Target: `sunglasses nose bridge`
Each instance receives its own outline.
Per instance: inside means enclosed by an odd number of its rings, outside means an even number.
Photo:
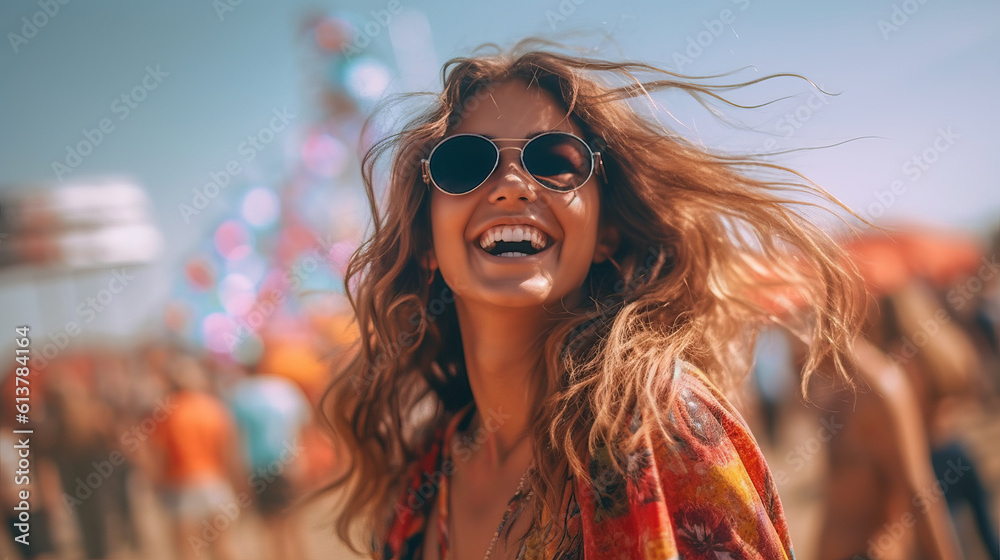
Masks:
[[[522,171],[528,172],[524,167],[523,160],[523,148],[515,146],[499,147],[497,147],[498,156],[497,167],[502,168],[510,169],[512,165],[516,167],[520,167]],[[503,152],[506,150],[514,150],[518,152],[516,155],[513,155],[509,158],[504,158]]]
[[[505,197],[520,198],[526,193],[529,200],[535,200],[537,194],[533,180],[530,174],[524,166],[523,159],[523,147],[513,146],[501,147],[497,146],[498,153],[497,176],[493,184],[491,197]],[[517,150],[517,154],[507,158],[503,157],[503,150]]]

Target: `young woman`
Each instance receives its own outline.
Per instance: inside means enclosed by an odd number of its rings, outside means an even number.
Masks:
[[[368,153],[363,164],[375,229],[350,262],[346,283],[362,335],[354,355],[342,366],[329,394],[327,414],[349,461],[346,474],[331,487],[345,490],[338,534],[347,541],[361,532],[373,558],[474,559],[485,558],[792,558],[791,544],[774,484],[754,439],[720,390],[746,370],[754,325],[769,313],[759,290],[763,278],[779,278],[812,310],[810,370],[830,359],[842,376],[856,317],[851,275],[842,268],[829,238],[790,208],[788,190],[827,196],[776,165],[711,153],[642,115],[629,103],[653,90],[677,88],[703,99],[734,87],[691,81],[644,64],[614,63],[536,50],[538,42],[525,42],[510,52],[456,59],[444,65],[444,91],[427,111]],[[381,157],[392,153],[382,210],[376,202],[374,175]],[[788,263],[781,272],[762,274],[761,262]],[[754,177],[755,170],[773,175],[770,182]]]

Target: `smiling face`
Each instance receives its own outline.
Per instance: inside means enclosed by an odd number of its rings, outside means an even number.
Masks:
[[[433,244],[430,258],[431,266],[437,266],[458,300],[477,301],[503,307],[551,306],[565,297],[568,307],[576,304],[584,280],[592,264],[603,261],[616,247],[617,236],[614,228],[600,225],[599,179],[595,173],[584,185],[572,192],[557,192],[541,186],[521,165],[519,149],[525,142],[497,141],[501,149],[498,166],[485,182],[471,193],[450,196],[432,187],[430,205]],[[467,111],[452,134],[471,133],[493,138],[528,139],[542,132],[563,131],[583,137],[581,128],[565,115],[565,111],[549,93],[518,79],[500,85],[474,108]],[[531,243],[518,248],[506,247],[506,256],[498,255],[497,240],[520,240]]]

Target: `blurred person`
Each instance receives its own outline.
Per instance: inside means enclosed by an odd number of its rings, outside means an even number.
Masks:
[[[160,451],[160,471],[158,479],[163,491],[163,497],[174,524],[174,544],[176,553],[183,559],[203,558],[207,551],[218,560],[234,560],[238,558],[234,546],[234,527],[241,519],[242,506],[238,502],[232,483],[245,477],[236,446],[238,436],[230,411],[220,399],[206,391],[209,382],[198,361],[192,356],[180,354],[171,359],[168,369],[173,391],[167,400],[169,411],[156,421],[160,422],[152,435]]]
[[[94,357],[96,398],[107,407],[110,417],[109,433],[113,436],[110,442],[111,453],[121,453],[124,459],[114,466],[114,470],[101,487],[101,492],[106,495],[105,512],[112,530],[112,537],[120,544],[135,552],[139,546],[133,500],[130,490],[133,477],[133,463],[122,442],[124,436],[137,421],[137,400],[133,398],[133,380],[128,375],[125,358],[122,352],[111,349],[95,353]]]
[[[53,558],[56,551],[53,514],[60,507],[58,475],[51,460],[51,428],[44,413],[45,383],[37,370],[29,370],[27,384],[17,383],[16,365],[0,381],[0,451],[0,502],[10,543],[20,557],[26,560]],[[17,420],[16,398],[26,394],[30,400],[30,425],[19,424]],[[19,516],[26,511],[29,516],[29,534],[25,537],[18,524],[23,523]],[[30,467],[20,474],[19,460],[25,452]],[[32,429],[32,434],[15,434],[13,430]],[[14,356],[7,356],[7,363],[14,363]],[[16,539],[26,539],[27,544]]]
[[[863,338],[858,338],[853,345],[859,390],[830,389],[815,400],[820,409],[834,412],[828,423],[837,431],[829,437],[827,466],[823,494],[823,518],[816,558],[820,560],[840,560],[866,558],[877,560],[956,560],[962,557],[952,524],[943,503],[927,497],[935,482],[928,440],[922,424],[918,397],[905,373],[879,348]]]
[[[141,484],[152,484],[162,473],[162,466],[156,463],[162,459],[150,439],[157,426],[145,430],[142,423],[148,420],[155,420],[167,406],[168,398],[173,389],[173,384],[170,380],[169,366],[173,350],[167,347],[151,342],[139,346],[131,355],[127,374],[129,381],[128,409],[131,416],[123,421],[127,425],[119,438],[120,447],[130,462],[142,475]]]
[[[955,431],[953,418],[956,413],[977,405],[976,391],[983,386],[979,361],[976,349],[970,338],[949,315],[931,290],[923,284],[914,282],[884,299],[882,318],[882,340],[891,357],[907,374],[919,403],[922,425],[929,439],[932,465],[949,507],[954,511],[966,505],[971,509],[981,543],[994,560],[1000,560],[1000,544],[989,510],[990,499],[979,475],[979,470]]]
[[[303,485],[303,495],[307,495],[315,492],[336,478],[343,469],[343,463],[339,459],[336,448],[336,443],[324,427],[315,418],[304,428],[302,436],[302,445],[304,449],[304,465],[301,477]]]
[[[536,49],[545,41],[524,41],[509,52],[455,59],[444,65],[444,89],[427,110],[366,154],[364,181],[376,226],[349,263],[344,283],[362,336],[350,358],[338,367],[326,409],[347,462],[346,473],[329,487],[344,492],[338,535],[351,546],[355,529],[362,530],[372,559],[492,558],[792,558],[794,554],[774,481],[751,433],[720,390],[748,369],[753,327],[770,314],[747,296],[757,287],[757,265],[779,263],[782,251],[792,250],[805,272],[798,278],[775,276],[797,288],[812,315],[807,372],[827,360],[845,377],[859,317],[854,276],[840,264],[838,249],[826,235],[785,203],[786,182],[767,183],[752,176],[753,170],[790,171],[745,158],[716,155],[632,108],[650,92],[672,89],[704,100],[736,87],[711,85],[640,63],[616,63]],[[393,154],[386,185],[375,185],[375,169],[384,155]],[[821,191],[797,182],[794,187],[830,202]]]
[[[254,492],[256,505],[265,523],[267,557],[275,559],[292,558],[300,559],[305,557],[304,538],[297,512],[289,510],[301,484],[302,467],[303,431],[311,417],[309,404],[299,387],[287,378],[268,374],[254,367],[247,376],[232,387],[228,400],[240,432],[250,474],[247,482]]]
[[[0,420],[0,502],[4,515],[9,542],[20,558],[27,560],[55,558],[56,549],[52,532],[50,510],[39,479],[43,477],[48,466],[41,459],[37,447],[31,446],[27,447],[31,464],[27,475],[17,475],[18,468],[19,452],[27,448],[19,445],[18,437],[26,437],[11,433],[17,426]],[[19,516],[25,511],[29,516],[26,523]],[[24,525],[28,527],[28,531],[23,530]]]
[[[64,504],[79,532],[86,559],[109,558],[111,551],[109,517],[111,495],[104,486],[108,479],[116,477],[120,474],[110,460],[115,443],[113,411],[97,396],[93,357],[83,350],[68,354],[50,362],[47,368],[49,397],[47,401],[53,425],[53,458],[57,465],[62,487]]]
[[[978,349],[983,362],[984,401],[991,401],[994,407],[1000,400],[1000,269],[997,265],[997,259],[1000,254],[1000,224],[993,233],[989,249],[983,259],[983,266],[977,271],[977,275],[966,279],[950,287],[943,297],[951,310],[965,329]]]

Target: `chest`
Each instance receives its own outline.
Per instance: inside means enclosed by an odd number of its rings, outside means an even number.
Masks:
[[[447,539],[447,560],[479,560],[484,558],[508,509],[508,504],[518,485],[519,477],[509,481],[504,478],[491,484],[468,485],[457,479],[451,487],[444,487],[448,504],[443,504],[440,495],[436,499],[425,528],[422,558],[426,560],[441,560],[441,538]],[[520,547],[519,538],[524,535],[530,524],[530,509],[527,503],[521,515],[511,515],[502,533],[506,534],[506,526],[511,526],[510,540],[506,542],[502,535],[496,539],[490,559],[495,560],[517,560]],[[442,506],[448,509],[443,513],[447,523],[442,527]]]

